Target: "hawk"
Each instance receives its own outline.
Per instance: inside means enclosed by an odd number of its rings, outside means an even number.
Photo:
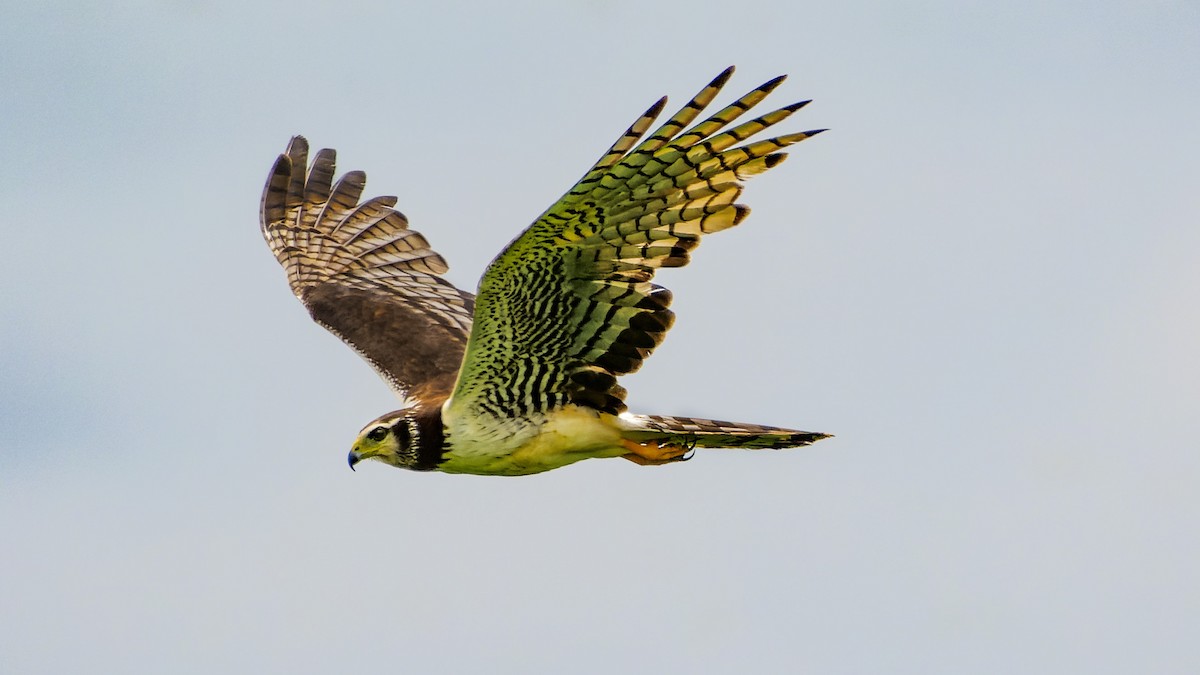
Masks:
[[[690,459],[693,448],[788,448],[811,444],[828,434],[704,419],[628,414],[618,376],[636,371],[663,339],[673,320],[670,291],[651,282],[657,268],[683,266],[703,236],[733,227],[745,219],[749,208],[736,203],[745,179],[778,165],[787,157],[781,150],[824,130],[787,134],[752,142],[746,139],[784,120],[809,102],[799,102],[731,126],[784,80],[775,78],[689,128],[733,74],[730,66],[643,140],[668,99],[662,98],[642,115],[577,183],[489,263],[474,296],[443,279],[448,264],[394,207],[397,198],[384,195],[363,200],[365,173],[352,170],[334,181],[335,151],[323,148],[308,162],[308,141],[295,136],[272,168],[261,200],[261,230],[295,293],[315,321],[349,344],[383,377],[402,400],[402,407],[367,424],[353,442],[349,465],[368,458],[411,470],[490,475],[526,475],[554,469],[588,458],[622,457],[647,466]]]

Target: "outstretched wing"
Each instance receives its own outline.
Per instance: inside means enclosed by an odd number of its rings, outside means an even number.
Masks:
[[[328,148],[318,151],[306,173],[308,145],[304,137],[296,136],[275,163],[264,190],[261,205],[261,230],[276,258],[284,268],[292,290],[310,312],[315,321],[337,335],[364,357],[401,397],[439,403],[449,394],[460,365],[471,326],[474,295],[461,291],[439,276],[449,268],[421,234],[409,229],[406,218],[394,208],[396,197],[375,197],[359,203],[366,182],[365,172],[350,171],[334,182],[336,152]]]
[[[471,424],[479,434],[563,405],[570,402],[614,414],[624,411],[624,392],[615,377],[635,371],[661,341],[673,321],[670,292],[650,282],[657,268],[683,266],[703,235],[736,226],[748,213],[748,208],[734,203],[742,189],[742,180],[779,164],[786,155],[779,150],[814,135],[816,131],[789,134],[755,142],[743,142],[751,136],[783,120],[808,102],[796,103],[727,129],[734,120],[758,103],[785,78],[771,80],[700,123],[683,131],[715,97],[732,73],[732,66],[705,87],[685,107],[638,144],[666,103],[663,97],[631,126],[580,181],[492,262],[479,285],[475,319],[462,369],[446,409],[448,424]]]

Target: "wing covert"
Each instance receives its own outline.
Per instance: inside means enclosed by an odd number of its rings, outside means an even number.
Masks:
[[[736,226],[748,213],[748,208],[735,203],[745,179],[777,165],[787,156],[779,151],[820,131],[787,134],[751,143],[749,137],[787,118],[808,101],[790,105],[731,127],[734,121],[768,95],[784,78],[773,79],[707,118],[689,127],[732,75],[732,66],[707,85],[675,115],[642,140],[667,101],[662,98],[631,126],[573,188],[518,237],[490,265],[480,281],[474,323],[463,364],[447,409],[449,421],[472,419],[472,424],[487,426],[486,420],[528,416],[572,402],[614,414],[623,411],[625,390],[617,384],[617,376],[634,372],[661,342],[673,321],[670,292],[651,282],[657,268],[684,266],[703,235]]]
[[[338,336],[364,357],[402,398],[439,402],[449,394],[460,366],[472,320],[474,295],[460,290],[439,276],[449,268],[420,233],[409,229],[406,218],[394,208],[396,197],[374,197],[360,203],[366,178],[362,171],[350,171],[334,182],[336,153],[329,149],[318,150],[306,172],[308,145],[304,137],[296,136],[275,163],[264,189],[261,205],[261,230],[276,258],[283,267],[294,294],[304,303],[315,321]]]

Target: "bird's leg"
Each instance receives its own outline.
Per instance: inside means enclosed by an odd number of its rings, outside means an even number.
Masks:
[[[647,466],[653,466],[689,460],[695,445],[694,439],[689,439],[681,443],[673,443],[666,441],[650,441],[643,443],[631,440],[625,439],[621,441],[622,446],[630,451],[624,458],[640,465]]]

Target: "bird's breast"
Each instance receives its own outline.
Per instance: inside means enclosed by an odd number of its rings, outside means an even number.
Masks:
[[[490,475],[526,475],[558,468],[587,458],[619,456],[628,452],[620,444],[621,438],[615,416],[574,405],[568,405],[541,415],[537,419],[524,418],[512,420],[511,424],[487,424],[487,434],[451,433],[447,438],[449,448],[439,469],[445,472]]]

